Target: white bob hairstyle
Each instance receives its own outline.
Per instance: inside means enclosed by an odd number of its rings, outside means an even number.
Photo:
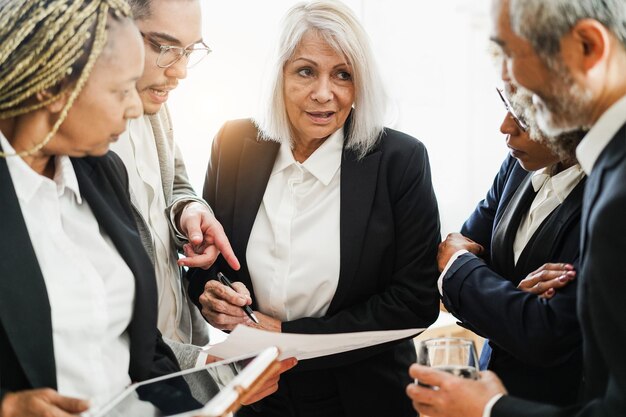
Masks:
[[[290,60],[305,34],[313,30],[320,36],[339,54],[345,56],[352,69],[352,77],[355,89],[355,99],[350,131],[346,133],[346,147],[355,151],[359,157],[363,157],[374,147],[381,136],[386,108],[386,96],[370,46],[368,36],[352,11],[341,2],[332,0],[319,0],[299,3],[291,8],[282,20],[282,31],[276,52],[275,61],[270,73],[266,91],[262,101],[261,115],[255,119],[263,139],[282,142],[291,138],[292,132],[286,109],[284,97],[284,66]]]

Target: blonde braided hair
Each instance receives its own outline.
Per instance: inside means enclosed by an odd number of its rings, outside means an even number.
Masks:
[[[0,119],[6,119],[34,111],[56,101],[65,92],[65,88],[60,88],[47,99],[33,103],[30,99],[40,92],[62,86],[73,76],[79,75],[72,91],[57,120],[42,142],[30,149],[20,152],[8,154],[0,151],[0,157],[32,155],[42,149],[56,133],[85,84],[97,59],[103,50],[107,40],[107,21],[110,11],[119,17],[131,17],[131,11],[125,0],[0,0]],[[80,66],[86,53],[88,57],[80,74],[73,74]],[[93,40],[90,51],[86,51],[93,35]]]

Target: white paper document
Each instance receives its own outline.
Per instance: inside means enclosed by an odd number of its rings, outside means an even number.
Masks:
[[[421,333],[424,329],[410,329],[330,334],[295,334],[271,332],[238,325],[225,341],[206,348],[209,354],[224,359],[257,352],[269,346],[277,346],[281,352],[280,359],[294,357],[300,360],[309,359],[344,352],[410,337]]]

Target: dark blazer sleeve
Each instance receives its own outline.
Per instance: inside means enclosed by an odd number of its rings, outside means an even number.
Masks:
[[[578,407],[574,406],[565,408],[559,408],[559,407],[525,400],[506,395],[499,399],[495,404],[491,411],[491,417],[572,417],[577,416]],[[584,414],[585,417],[597,416],[595,414]],[[607,417],[612,416],[611,414],[601,414],[600,416]]]
[[[585,201],[588,211],[583,218],[584,236],[581,265],[580,280],[581,290],[580,294],[579,312],[585,336],[585,351],[584,362],[588,396],[597,397],[597,400],[586,405],[587,414],[579,415],[605,416],[626,416],[626,309],[624,305],[624,294],[626,294],[626,264],[621,260],[626,246],[626,218],[624,214],[626,206],[626,145],[626,128],[622,128],[613,141],[598,159],[598,173],[595,167],[589,179],[588,185],[593,179],[594,184],[585,195]],[[595,189],[600,193],[595,195]],[[596,187],[598,181],[601,185]]]
[[[304,318],[282,323],[283,331],[297,333],[322,333],[349,332],[420,327],[426,327],[434,321],[438,312],[438,299],[436,287],[436,252],[440,237],[439,221],[437,204],[432,186],[429,162],[425,147],[416,139],[394,132],[382,141],[396,141],[393,146],[383,147],[377,186],[377,197],[387,194],[391,210],[388,216],[377,216],[377,211],[384,211],[385,204],[375,199],[367,228],[371,230],[388,227],[392,228],[396,246],[388,248],[391,253],[363,252],[362,257],[370,256],[389,261],[381,270],[386,276],[382,277],[378,291],[354,303],[348,303],[337,311],[320,318]],[[360,269],[358,273],[371,275],[372,271]],[[369,232],[368,239],[376,239],[375,233]],[[388,193],[378,192],[388,187]],[[353,283],[359,285],[359,275]]]
[[[557,295],[550,300],[546,300],[518,289],[512,282],[497,274],[482,260],[471,254],[464,254],[455,261],[443,280],[444,303],[450,312],[464,322],[470,323],[472,328],[521,360],[534,366],[550,366],[559,364],[569,359],[570,355],[581,342],[581,337],[575,310],[576,284],[572,283],[561,289]]]

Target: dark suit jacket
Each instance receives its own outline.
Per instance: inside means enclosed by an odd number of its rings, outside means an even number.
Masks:
[[[527,402],[510,396],[504,397],[496,403],[492,411],[492,417],[531,417],[611,417],[626,416],[626,307],[623,302],[626,291],[626,263],[622,262],[626,245],[626,135],[626,126],[623,126],[599,156],[588,179],[583,202],[580,271],[577,278],[579,282],[578,312],[583,334],[585,397],[583,404],[565,409]]]
[[[582,370],[582,338],[576,314],[576,280],[559,290],[553,299],[545,300],[517,289],[519,282],[531,272],[547,262],[560,262],[577,263],[579,254],[580,218],[585,179],[580,182],[561,205],[554,210],[533,235],[515,265],[513,249],[514,240],[523,215],[527,213],[536,194],[530,180],[531,174],[524,171],[515,159],[509,156],[504,162],[486,198],[478,206],[463,226],[462,234],[490,249],[485,261],[471,254],[465,254],[455,261],[444,277],[443,285],[444,293],[443,301],[447,308],[468,327],[490,340],[493,350],[489,366],[502,379],[510,394],[523,398],[555,404],[569,405],[576,402],[580,393]]]
[[[57,388],[50,308],[45,283],[30,239],[5,160],[0,158],[0,228],[2,235],[0,242],[0,345],[0,396],[7,392],[46,387]],[[130,364],[129,375],[134,382],[165,374],[178,370],[178,365],[170,349],[163,342],[157,328],[157,304],[154,269],[141,243],[131,211],[129,199],[126,172],[122,163],[116,155],[110,153],[102,158],[72,159],[82,196],[89,204],[101,228],[107,233],[134,274],[136,290],[133,318],[128,330],[130,338]]]
[[[340,239],[341,261],[338,287],[325,316],[320,318],[304,318],[282,323],[282,331],[292,333],[331,333],[426,327],[432,323],[438,314],[438,298],[436,288],[436,250],[440,237],[437,203],[432,188],[428,158],[424,146],[414,138],[387,128],[376,148],[360,161],[352,151],[344,149],[341,164],[341,188]],[[243,282],[252,293],[253,309],[257,306],[245,256],[249,237],[280,145],[276,142],[258,140],[256,131],[246,119],[225,124],[215,138],[204,189],[204,197],[213,209],[217,218],[222,224],[242,265],[240,272],[231,270],[221,257],[215,265],[234,281]],[[415,350],[411,339],[368,349],[302,362],[295,368],[301,371],[309,369],[331,369],[349,415],[415,415],[403,391],[409,382],[407,367],[416,360]],[[195,270],[190,273],[190,297],[197,302],[207,280],[214,278],[214,271]]]

